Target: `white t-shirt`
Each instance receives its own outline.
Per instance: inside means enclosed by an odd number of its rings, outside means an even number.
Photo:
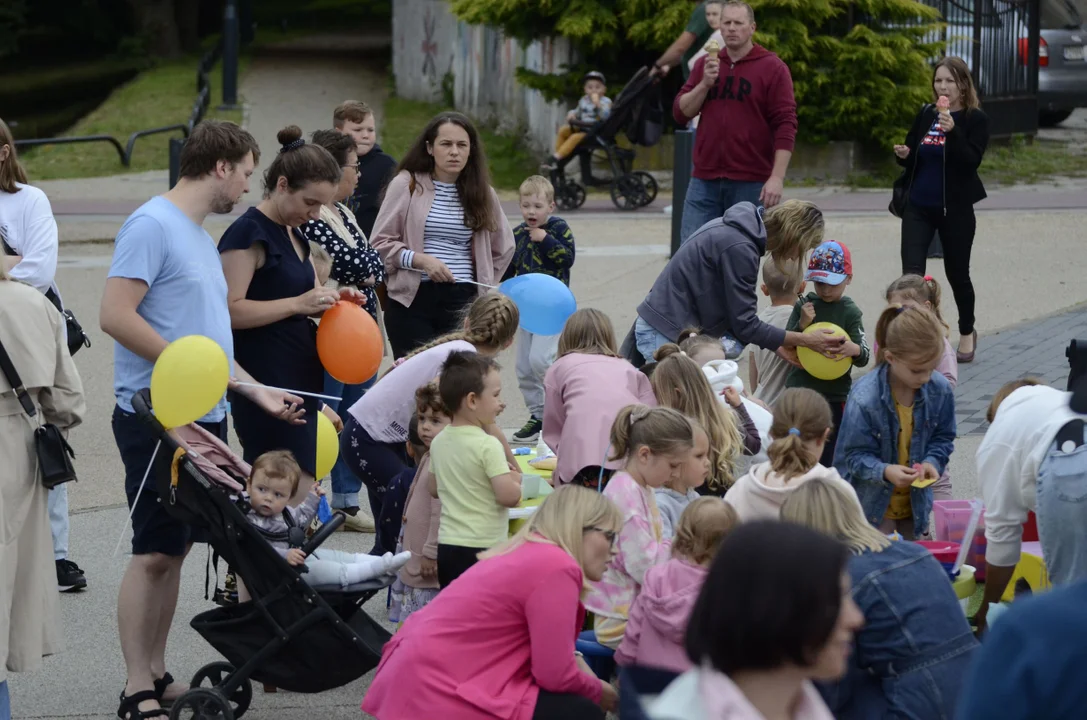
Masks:
[[[42,190],[33,186],[16,183],[18,191],[14,193],[0,192],[0,236],[23,259],[9,272],[10,276],[33,286],[45,294],[54,284],[59,246],[57,225],[53,216],[48,198]]]
[[[402,443],[407,440],[409,423],[416,410],[415,394],[417,389],[437,379],[448,356],[454,351],[477,352],[472,344],[462,340],[455,340],[432,348],[410,358],[383,377],[354,404],[348,411],[375,441],[387,443]]]

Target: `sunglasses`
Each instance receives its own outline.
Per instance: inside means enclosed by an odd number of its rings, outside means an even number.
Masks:
[[[610,545],[614,546],[617,538],[617,534],[615,531],[607,530],[593,526],[585,529],[587,532],[592,531],[601,533],[608,541]]]

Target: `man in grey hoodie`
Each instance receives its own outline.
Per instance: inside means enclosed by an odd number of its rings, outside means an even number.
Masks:
[[[750,344],[772,350],[792,364],[798,365],[795,348],[800,345],[830,356],[840,345],[843,339],[834,337],[827,330],[811,333],[788,332],[761,321],[757,316],[757,287],[761,257],[768,252],[774,260],[801,260],[822,241],[824,225],[822,213],[812,202],[789,200],[765,212],[749,202],[742,202],[729,209],[724,216],[701,227],[682,245],[657,278],[648,296],[638,308],[634,332],[637,350],[648,361],[661,345],[676,341],[685,328],[699,328],[703,333],[720,338],[728,357],[738,357],[744,346]]]

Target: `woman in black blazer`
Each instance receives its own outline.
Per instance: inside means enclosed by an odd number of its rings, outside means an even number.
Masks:
[[[945,57],[936,64],[933,77],[934,97],[949,99],[946,109],[931,104],[924,107],[915,119],[904,145],[895,145],[894,152],[905,171],[898,185],[906,189],[905,206],[902,210],[901,253],[903,274],[925,275],[927,252],[937,230],[943,243],[945,269],[958,310],[959,342],[957,356],[959,363],[973,362],[976,347],[975,296],[969,272],[971,251],[976,229],[976,220],[973,205],[987,196],[978,171],[989,141],[989,119],[981,109],[969,69],[960,57]]]

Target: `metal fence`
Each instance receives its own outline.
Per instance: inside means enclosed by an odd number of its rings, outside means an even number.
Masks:
[[[991,134],[995,137],[1017,134],[1034,134],[1038,127],[1038,54],[1040,31],[1040,0],[920,0],[925,4],[938,9],[944,18],[944,27],[926,37],[926,41],[941,44],[942,54],[962,57],[971,70],[990,121]]]
[[[15,140],[15,146],[20,149],[49,145],[58,145],[97,142],[107,142],[115,148],[124,167],[130,166],[135,144],[139,138],[164,133],[181,131],[186,138],[194,126],[204,118],[211,100],[210,72],[221,56],[223,48],[221,39],[201,57],[197,70],[197,94],[187,122],[137,131],[129,135],[124,147],[118,139],[108,134]]]

